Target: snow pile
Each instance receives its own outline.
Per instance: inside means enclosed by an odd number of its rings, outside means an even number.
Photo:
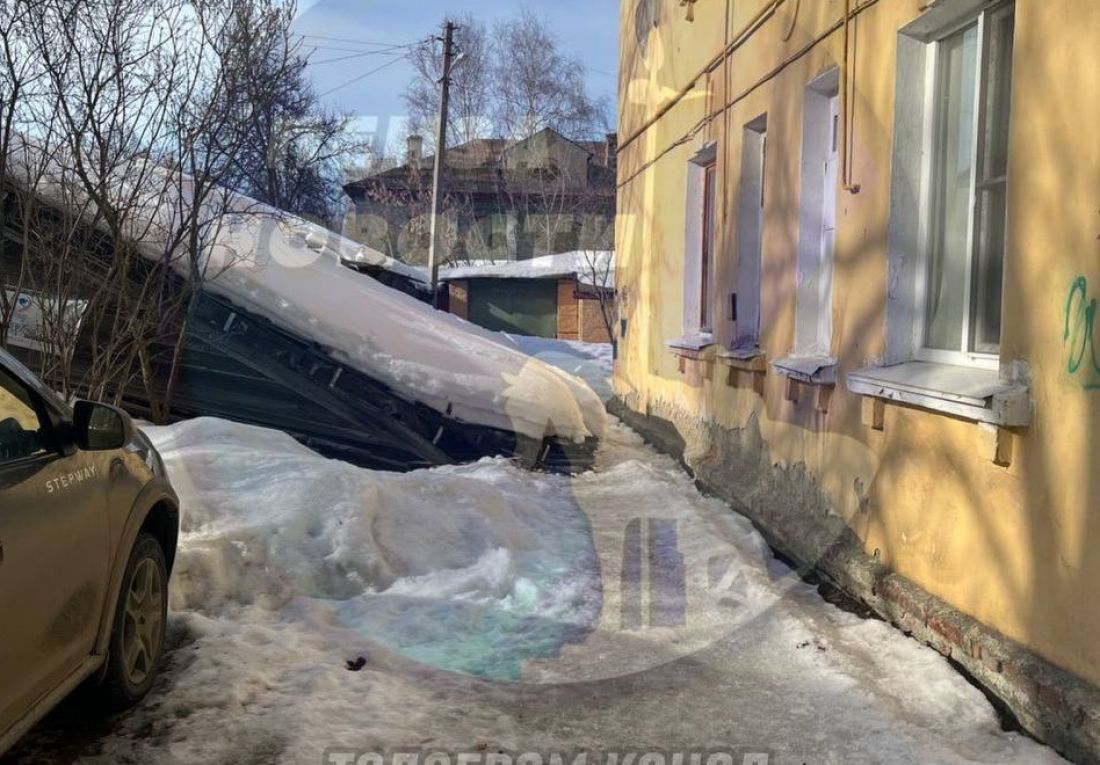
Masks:
[[[554,655],[565,642],[583,637],[600,608],[600,583],[586,517],[561,489],[566,478],[527,473],[502,460],[407,474],[375,472],[322,458],[281,433],[210,419],[196,419],[168,429],[149,428],[184,504],[183,540],[173,581],[172,608],[222,616],[250,607],[278,613],[304,598],[323,604],[342,625],[433,666],[504,679],[518,678],[522,659]]]

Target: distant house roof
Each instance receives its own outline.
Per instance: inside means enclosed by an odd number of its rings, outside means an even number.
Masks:
[[[459,169],[469,169],[494,165],[509,145],[505,139],[476,139],[447,149],[446,162],[448,167]],[[386,176],[398,177],[407,173],[412,169],[408,161],[396,167],[379,174],[373,177]],[[427,155],[417,161],[417,169],[425,170],[434,167],[435,155]]]
[[[530,279],[575,278],[584,285],[614,288],[614,253],[609,251],[574,251],[518,261],[481,262],[441,269],[439,277],[440,281],[450,281],[476,279]]]
[[[544,136],[556,139],[561,143],[571,145],[588,154],[595,171],[605,173],[609,180],[613,180],[612,166],[614,162],[614,133],[601,141],[575,141],[564,136],[552,128],[545,128],[521,140],[511,140],[499,138],[476,139],[448,148],[446,156],[446,166],[458,179],[474,182],[495,183],[502,159],[510,152],[527,145]],[[344,187],[346,193],[352,196],[368,187],[408,185],[412,177],[430,176],[435,160],[434,155],[426,155],[413,162],[406,161],[396,166],[347,183]]]
[[[517,141],[507,143],[502,151],[507,152],[534,142],[544,136],[558,139],[563,142],[574,146],[600,160],[601,165],[605,156],[600,153],[606,148],[606,141],[579,141],[568,138],[552,128],[547,127]]]

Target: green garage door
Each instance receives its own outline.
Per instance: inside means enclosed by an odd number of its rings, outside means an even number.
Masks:
[[[488,329],[518,334],[553,338],[557,337],[557,280],[531,280],[479,279],[469,281],[468,319],[472,322]]]

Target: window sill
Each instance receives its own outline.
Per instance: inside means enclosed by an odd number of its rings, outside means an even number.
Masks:
[[[802,383],[811,385],[830,386],[835,385],[837,381],[837,364],[836,359],[826,356],[791,356],[772,362],[771,365],[777,374]]]
[[[712,333],[696,333],[666,341],[665,345],[674,355],[694,359],[703,358],[707,350],[714,345],[714,338]]]
[[[727,366],[744,371],[760,373],[766,373],[767,367],[766,354],[758,347],[752,346],[750,347],[720,348],[717,353],[719,361]]]
[[[997,371],[929,362],[908,362],[888,367],[869,367],[847,374],[847,388],[854,393],[870,397],[900,402],[978,422],[1010,427],[1027,426],[1030,421],[1031,412],[1029,392],[1026,385],[1003,381]]]

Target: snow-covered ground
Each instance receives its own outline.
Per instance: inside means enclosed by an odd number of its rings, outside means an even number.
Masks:
[[[54,715],[13,754],[17,763],[321,763],[326,749],[448,750],[570,752],[582,749],[730,749],[771,753],[770,763],[1059,763],[1054,753],[1017,734],[1003,732],[989,703],[938,655],[878,621],[867,621],[833,607],[774,558],[750,524],[719,501],[703,497],[673,460],[656,454],[625,426],[612,421],[593,472],[573,477],[528,473],[501,459],[401,475],[364,470],[321,458],[278,433],[210,419],[150,430],[184,502],[183,534],[172,588],[171,649],[155,691],[140,707],[105,729],[79,730],[85,721]],[[515,339],[524,346],[595,375],[607,373],[608,356],[599,349]],[[360,672],[345,666],[362,656]]]
[[[538,337],[500,333],[501,340],[514,346],[526,354],[578,377],[586,381],[591,389],[606,403],[611,397],[612,348],[610,344],[555,340]]]

